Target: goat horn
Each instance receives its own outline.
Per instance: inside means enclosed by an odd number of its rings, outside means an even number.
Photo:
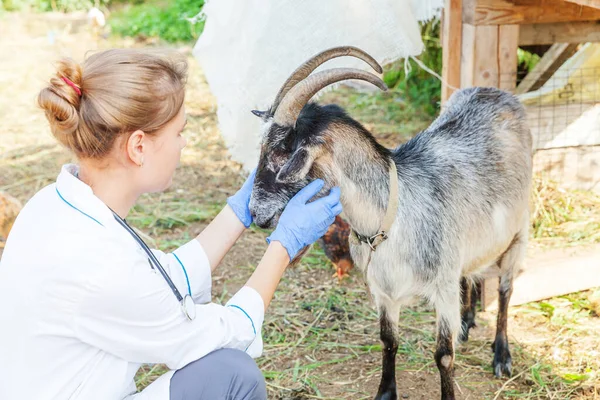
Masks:
[[[352,56],[361,59],[370,65],[377,73],[382,73],[383,69],[374,58],[359,48],[351,46],[345,46],[341,47],[336,47],[328,49],[314,56],[297,68],[283,84],[276,97],[271,108],[271,112],[275,113],[281,101],[290,89],[310,75],[315,69],[325,62],[336,57],[347,56]]]
[[[351,79],[357,79],[367,81],[378,87],[383,91],[387,91],[387,86],[380,78],[370,73],[358,69],[348,68],[336,68],[331,70],[322,71],[308,77],[293,87],[282,100],[280,106],[275,112],[274,117],[274,122],[282,126],[293,126],[301,111],[307,102],[320,90],[331,84],[344,80]]]

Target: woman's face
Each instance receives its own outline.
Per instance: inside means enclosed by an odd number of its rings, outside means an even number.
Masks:
[[[144,152],[144,163],[140,170],[143,189],[144,192],[158,192],[167,189],[171,184],[175,170],[179,164],[182,149],[186,146],[187,140],[181,135],[187,122],[184,105],[182,106],[178,114],[161,129],[147,141],[148,145]]]

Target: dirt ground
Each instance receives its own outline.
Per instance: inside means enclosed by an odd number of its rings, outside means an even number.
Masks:
[[[381,347],[376,313],[363,278],[355,270],[342,284],[332,278],[333,270],[320,249],[316,246],[300,265],[286,272],[265,321],[263,334],[265,345],[264,356],[256,360],[267,378],[270,399],[369,399],[376,393],[381,371]],[[591,306],[586,292],[511,308],[509,312],[509,337],[513,358],[513,378],[500,380],[493,377],[491,343],[495,327],[495,313],[479,313],[470,341],[457,349],[456,378],[458,398],[466,399],[600,399],[600,319]],[[52,64],[61,54],[81,60],[87,51],[99,48],[154,45],[116,38],[94,39],[83,24],[72,16],[5,14],[0,16],[0,188],[25,202],[38,190],[55,179],[62,164],[73,160],[68,153],[55,144],[42,113],[35,107],[35,97],[52,73]],[[189,140],[172,187],[164,193],[144,196],[129,217],[130,222],[141,230],[155,247],[168,250],[188,240],[200,231],[244,180],[239,165],[230,160],[218,132],[214,102],[200,68],[190,54],[191,48],[181,47],[190,57],[190,78],[186,106],[189,118],[186,134]],[[403,399],[439,399],[439,379],[433,358],[435,315],[429,307],[418,302],[402,311],[400,322],[400,346],[397,359],[398,396]],[[224,302],[245,282],[266,248],[264,231],[253,228],[246,233],[232,250],[214,276],[213,302]],[[165,370],[160,366],[146,366],[136,376],[140,390]],[[387,143],[395,137],[379,125],[372,124],[376,134]]]

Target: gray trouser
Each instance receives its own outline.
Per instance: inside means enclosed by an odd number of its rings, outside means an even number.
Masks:
[[[241,350],[227,349],[221,349],[215,351],[175,372],[170,381],[170,400],[267,400],[266,387],[263,375],[252,358]]]

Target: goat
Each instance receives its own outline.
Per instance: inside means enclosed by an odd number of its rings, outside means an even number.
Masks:
[[[382,69],[369,55],[354,47],[340,47],[324,51],[300,66],[285,83],[268,110],[252,112],[263,119],[263,136],[250,207],[255,223],[262,228],[273,228],[289,199],[312,179],[321,178],[326,184],[317,197],[324,195],[332,186],[340,186],[344,217],[352,225],[351,252],[353,260],[363,271],[379,314],[382,349],[382,374],[376,399],[396,399],[395,361],[398,345],[398,323],[400,307],[416,296],[425,297],[435,309],[437,320],[437,346],[434,357],[440,374],[442,400],[454,399],[454,348],[458,338],[467,340],[469,328],[474,325],[475,303],[472,298],[474,281],[487,267],[499,268],[499,301],[493,363],[495,376],[511,375],[512,367],[507,335],[507,310],[512,291],[513,276],[524,257],[528,237],[529,211],[528,203],[532,171],[532,140],[522,105],[509,93],[493,88],[469,88],[456,91],[448,100],[446,108],[429,127],[395,149],[388,149],[379,144],[370,132],[337,105],[318,105],[309,101],[321,88],[346,79],[362,79],[386,90],[386,84],[373,74],[355,69],[337,68],[311,74],[320,64],[334,57],[349,55],[362,59],[380,73]]]

